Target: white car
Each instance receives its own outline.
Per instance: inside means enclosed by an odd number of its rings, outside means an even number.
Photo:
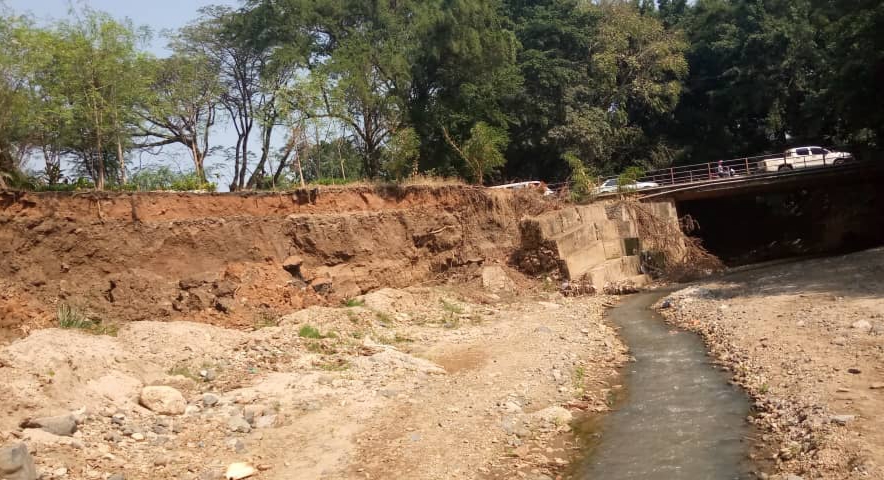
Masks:
[[[612,179],[608,179],[599,186],[594,189],[594,194],[598,195],[601,194],[614,193],[622,191],[637,190],[659,187],[660,185],[654,182],[635,182],[622,185],[619,185],[619,179],[614,178]]]
[[[820,167],[825,166],[840,165],[846,162],[853,160],[853,155],[846,152],[833,151],[817,146],[801,147],[791,148],[785,151],[782,158],[776,158],[759,161],[759,171],[766,172],[787,171],[800,168]]]

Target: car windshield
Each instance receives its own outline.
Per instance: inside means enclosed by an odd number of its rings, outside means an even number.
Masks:
[[[604,182],[603,186],[616,186],[618,182],[618,180],[616,179],[611,179]]]

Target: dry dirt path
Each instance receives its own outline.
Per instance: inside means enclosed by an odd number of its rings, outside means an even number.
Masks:
[[[0,349],[0,405],[0,446],[26,443],[44,479],[148,479],[220,479],[229,464],[244,461],[259,470],[254,479],[430,478],[509,478],[516,473],[541,479],[562,471],[572,454],[568,442],[569,404],[603,412],[610,387],[606,382],[626,358],[625,350],[602,316],[610,297],[567,298],[547,293],[504,299],[483,292],[433,288],[412,288],[403,290],[384,289],[357,299],[351,308],[314,307],[283,317],[277,325],[246,332],[187,322],[136,322],[124,325],[115,337],[58,329],[39,330]],[[146,386],[172,386],[168,404],[160,405],[145,401]],[[61,429],[38,425],[50,416]]]
[[[753,420],[762,430],[760,455],[771,471],[821,479],[884,478],[884,306],[884,250],[877,249],[846,256],[805,261],[738,273],[675,293],[671,298],[672,308],[662,310],[673,323],[701,332],[715,355],[755,397],[759,413]]]

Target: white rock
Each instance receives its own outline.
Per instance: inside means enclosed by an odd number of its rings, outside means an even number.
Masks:
[[[852,328],[859,330],[866,331],[870,331],[872,327],[871,323],[869,321],[865,320],[860,320],[852,324]]]
[[[171,387],[165,386],[149,386],[143,388],[140,397],[140,403],[142,405],[155,413],[167,415],[180,415],[186,412],[187,403],[182,394],[177,390]]]
[[[234,463],[229,465],[225,474],[225,478],[228,480],[237,480],[250,477],[258,473],[257,469],[246,463]]]

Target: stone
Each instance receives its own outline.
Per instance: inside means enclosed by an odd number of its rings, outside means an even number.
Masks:
[[[844,426],[855,419],[855,415],[835,415],[831,417],[832,424],[833,423]]]
[[[861,372],[861,370],[857,368],[849,368],[848,371],[848,373],[853,374],[860,374]]]
[[[866,320],[860,320],[852,324],[852,328],[855,329],[863,331],[869,331],[873,328],[870,322]]]
[[[836,337],[836,338],[832,340],[832,343],[839,346],[845,346],[848,342],[847,338],[843,337]]]
[[[257,469],[251,465],[246,463],[234,463],[229,465],[224,476],[228,480],[238,480],[250,477],[258,473]]]
[[[278,415],[272,414],[270,415],[265,415],[260,417],[254,422],[255,428],[261,429],[266,428],[271,428],[275,426]]]
[[[57,477],[61,477],[66,476],[68,471],[66,468],[62,467],[61,468],[55,469],[52,473],[53,476]]]
[[[140,401],[141,405],[157,414],[170,415],[180,415],[185,413],[187,403],[180,391],[168,386],[149,386],[143,388],[140,397]]]
[[[549,328],[545,326],[541,326],[534,329],[534,332],[537,333],[549,334],[553,334],[553,331]]]
[[[207,393],[203,395],[202,400],[204,406],[209,407],[215,406],[219,403],[219,399],[217,395],[211,393]]]
[[[290,256],[284,260],[282,265],[283,269],[293,276],[297,278],[301,278],[301,267],[303,264],[303,258],[299,256],[294,255]]]
[[[232,432],[249,433],[251,430],[251,426],[247,420],[239,415],[234,415],[229,418],[228,422],[228,426]]]
[[[201,377],[206,381],[210,382],[213,381],[217,378],[217,374],[215,370],[213,369],[204,369],[199,372],[200,377]]]
[[[201,472],[199,476],[199,480],[221,480],[225,479],[225,474],[224,470],[220,469],[209,469]]]
[[[156,457],[153,462],[154,466],[166,466],[171,463],[171,459],[169,456],[165,455],[161,455],[157,457]]]
[[[226,297],[233,298],[237,289],[237,285],[231,281],[227,280],[222,280],[214,282],[214,294],[218,297]]]
[[[513,281],[501,266],[493,265],[482,268],[482,284],[485,289],[495,293],[509,293],[515,291],[515,285]]]
[[[119,472],[112,475],[107,479],[110,480],[126,480],[126,477],[124,473],[119,473]]]
[[[235,303],[235,299],[228,297],[217,297],[214,301],[214,308],[218,311],[224,313],[230,313],[234,309]]]
[[[7,480],[37,480],[37,473],[33,459],[24,443],[14,444],[0,448],[0,478]]]
[[[21,428],[38,428],[58,436],[72,436],[77,430],[77,424],[73,415],[68,414],[58,416],[33,419],[27,420],[21,424]]]
[[[315,292],[319,294],[324,295],[331,293],[333,289],[333,283],[331,279],[326,277],[321,277],[311,280],[310,285]]]
[[[146,438],[145,437],[142,433],[138,432],[136,432],[131,435],[131,437],[132,439],[138,441],[142,441]]]
[[[265,414],[266,407],[263,405],[249,405],[243,408],[243,417],[250,425],[254,425],[255,420],[259,418]]]
[[[884,383],[875,383],[870,386],[870,389],[875,390],[877,390],[884,389]]]

